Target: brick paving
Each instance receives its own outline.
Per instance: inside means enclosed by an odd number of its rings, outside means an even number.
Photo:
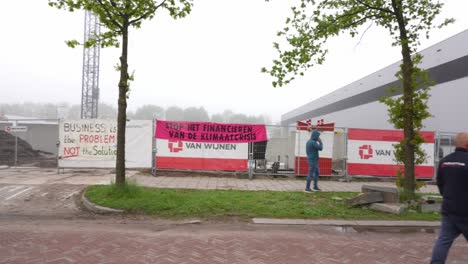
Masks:
[[[382,264],[399,263],[428,263],[435,235],[426,233],[403,234],[399,233],[355,233],[342,233],[329,228],[282,228],[250,228],[250,230],[233,230],[228,228],[208,229],[201,226],[186,228],[173,228],[168,230],[134,229],[129,225],[122,227],[100,227],[74,226],[70,228],[65,225],[49,227],[45,226],[2,226],[0,228],[0,263],[156,263],[165,264],[176,263],[180,264],[197,263],[261,264],[272,263],[284,264],[335,263],[377,263]],[[447,264],[468,263],[468,244],[460,238],[453,245]]]

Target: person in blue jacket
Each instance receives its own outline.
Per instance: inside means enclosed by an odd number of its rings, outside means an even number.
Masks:
[[[318,186],[318,179],[320,174],[319,163],[318,165],[319,159],[319,151],[323,150],[323,144],[320,138],[320,132],[316,130],[312,132],[311,138],[307,141],[306,145],[306,149],[307,159],[309,166],[309,170],[308,175],[306,181],[306,187],[305,192],[313,192],[310,185],[313,178],[314,184],[314,190],[318,191],[322,190]]]
[[[455,151],[440,160],[436,178],[439,191],[443,198],[441,211],[442,217],[441,226],[439,236],[433,248],[431,264],[441,264],[445,263],[450,247],[456,238],[462,233],[468,242],[468,133],[457,133],[455,140],[456,147]]]

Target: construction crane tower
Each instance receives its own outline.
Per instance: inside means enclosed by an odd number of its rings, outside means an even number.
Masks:
[[[100,50],[99,42],[97,45],[88,48],[84,47],[83,52],[82,90],[81,107],[81,119],[90,119],[98,117],[99,87],[99,72]],[[100,25],[98,16],[90,11],[85,11],[84,39],[84,43],[90,39],[95,38],[100,34]]]

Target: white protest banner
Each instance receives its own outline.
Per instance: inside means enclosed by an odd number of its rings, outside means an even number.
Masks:
[[[59,129],[59,136],[60,140],[59,151],[59,167],[99,167],[110,168],[115,167],[115,163],[117,150],[117,125],[116,121],[110,120],[88,119],[82,120],[65,120],[60,122]],[[126,132],[126,166],[130,168],[147,168],[151,167],[152,145],[152,120],[143,121],[137,120],[127,121]]]

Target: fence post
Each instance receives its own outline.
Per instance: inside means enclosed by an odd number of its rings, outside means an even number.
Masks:
[[[439,162],[440,143],[440,136],[439,131],[435,131],[435,147],[433,160],[434,160],[434,170],[433,179],[431,180],[435,181],[436,180],[436,176],[437,172],[436,172]]]
[[[300,130],[297,130],[296,136],[297,135],[298,144],[296,145],[298,149],[298,153],[297,157],[294,158],[297,159],[297,175],[300,176],[301,174],[301,165],[300,167],[301,161],[301,135]]]
[[[60,137],[61,133],[60,132],[61,122],[62,122],[60,118],[57,120],[58,138],[56,143],[57,153],[56,157],[57,167],[57,174],[60,174],[60,168],[59,164],[60,154]]]
[[[348,172],[348,161],[347,163],[348,157],[348,128],[346,127],[344,128],[345,138],[345,145],[344,143],[345,150],[344,161],[343,159],[344,165],[344,175],[345,179],[349,180],[348,177],[349,177]]]
[[[153,123],[152,128],[153,126],[153,130],[152,137],[153,135],[152,146],[152,170],[151,172],[152,176],[156,177],[156,165],[157,147],[157,140],[155,136],[156,128],[156,120],[158,119],[153,119]]]
[[[19,132],[14,132],[15,138],[15,153],[14,166],[17,167],[18,153],[18,137],[17,133]]]
[[[248,162],[248,170],[249,180],[252,180],[253,176],[253,171],[252,173],[253,167],[252,169],[253,153],[253,142],[252,142],[250,143],[249,144]]]

